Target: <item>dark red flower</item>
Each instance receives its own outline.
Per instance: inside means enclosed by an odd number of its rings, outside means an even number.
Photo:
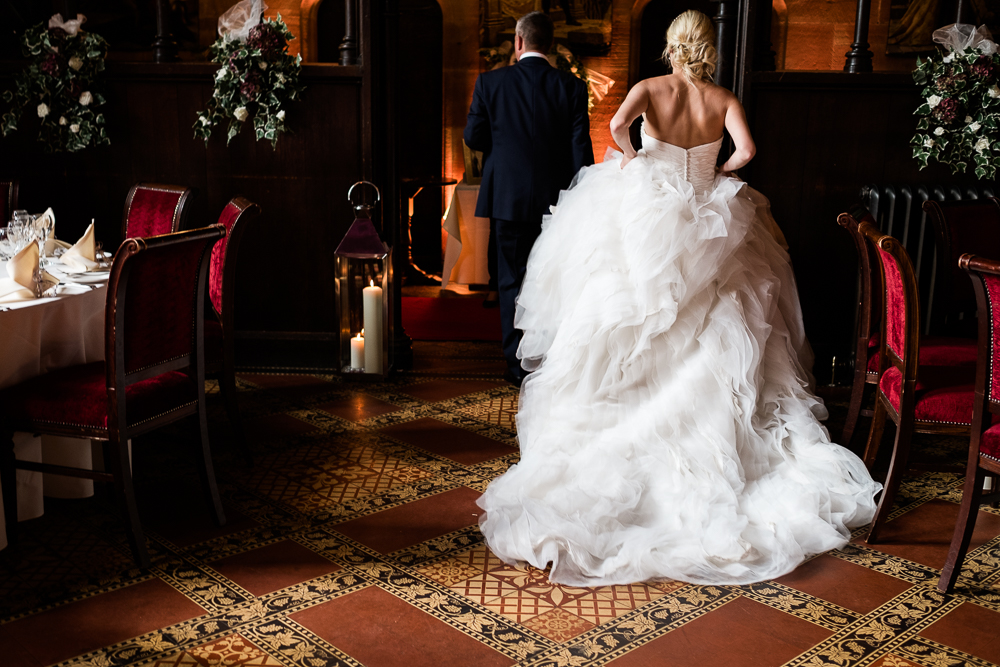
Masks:
[[[56,53],[51,53],[43,60],[40,67],[44,73],[54,77],[59,75],[60,68],[59,57]]]
[[[258,78],[254,72],[250,72],[241,84],[240,91],[243,96],[249,100],[255,99],[259,88]]]
[[[957,116],[959,111],[959,102],[954,98],[948,98],[943,100],[931,111],[931,115],[941,123],[946,124],[953,122]]]
[[[250,30],[248,36],[246,44],[249,49],[259,49],[264,58],[270,59],[281,52],[285,46],[285,41],[275,28],[271,24],[262,22]]]
[[[979,57],[977,61],[970,68],[973,75],[981,79],[990,79],[994,74],[994,68],[991,57],[983,55]]]
[[[51,37],[61,41],[64,38],[68,35],[62,28],[54,27],[49,29],[49,33]]]

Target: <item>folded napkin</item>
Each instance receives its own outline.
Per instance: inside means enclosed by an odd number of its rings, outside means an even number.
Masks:
[[[82,237],[71,247],[62,254],[60,261],[68,268],[70,273],[77,273],[96,270],[100,266],[96,259],[96,244],[94,236],[93,222],[91,223]]]
[[[37,294],[50,288],[58,282],[55,278],[46,272],[42,272],[42,284],[36,293],[36,286],[35,276],[39,269],[39,252],[37,243],[32,242],[27,245],[7,262],[7,271],[10,277],[0,280],[0,301],[16,301],[35,298]]]
[[[55,216],[51,206],[42,214],[35,218],[35,224],[40,223],[47,217],[48,226],[51,231],[50,237],[46,240],[45,247],[45,256],[52,256],[57,248],[68,249],[72,245],[55,238]]]

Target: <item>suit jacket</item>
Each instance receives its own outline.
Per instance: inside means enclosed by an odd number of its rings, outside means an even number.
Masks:
[[[517,221],[539,221],[581,168],[593,164],[593,150],[589,132],[588,97],[586,84],[570,74],[551,67],[545,58],[527,57],[514,65],[483,73],[477,79],[464,136],[467,146],[484,153],[484,167],[475,216]]]

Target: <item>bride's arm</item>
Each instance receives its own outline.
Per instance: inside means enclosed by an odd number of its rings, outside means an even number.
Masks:
[[[735,150],[728,160],[720,167],[718,171],[728,174],[737,170],[748,163],[754,157],[756,150],[748,125],[743,107],[739,103],[738,99],[733,96],[727,109],[725,125],[734,142]]]
[[[622,168],[638,154],[632,145],[629,133],[629,129],[633,121],[646,110],[648,103],[648,97],[645,82],[639,82],[630,90],[622,104],[610,122],[610,129],[614,140],[626,157],[622,161]]]

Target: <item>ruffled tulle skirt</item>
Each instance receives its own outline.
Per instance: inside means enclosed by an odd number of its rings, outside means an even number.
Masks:
[[[793,273],[765,198],[738,180],[718,175],[711,190],[701,194],[654,158],[641,154],[622,171],[615,158],[582,170],[555,207],[533,249],[517,305],[516,326],[525,332],[518,354],[529,374],[522,389],[517,422],[521,461],[492,483],[478,502],[485,512],[480,526],[491,549],[506,562],[551,568],[551,581],[580,586],[618,584],[665,578],[704,584],[743,584],[773,578],[789,572],[809,556],[845,545],[851,529],[871,521],[879,488],[856,455],[831,442],[821,422],[827,411],[810,390],[812,356],[804,332]]]

